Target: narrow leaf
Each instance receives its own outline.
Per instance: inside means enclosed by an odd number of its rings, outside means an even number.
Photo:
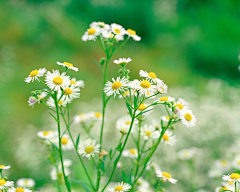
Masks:
[[[124,171],[122,169],[122,173],[123,181],[126,183],[128,183],[128,179],[129,181],[128,177]]]
[[[115,159],[114,164],[114,168],[117,164],[118,160],[120,157],[119,156]]]
[[[80,139],[80,134],[79,132],[76,142],[76,148],[78,146]]]
[[[121,150],[122,144],[121,142],[117,147],[116,150],[119,151]]]
[[[101,163],[101,169],[104,174],[105,171],[105,165],[103,160]]]
[[[59,148],[53,143],[48,139],[48,140],[57,151],[59,152]]]
[[[132,111],[131,107],[127,102],[126,105],[131,116],[132,118]]]
[[[111,160],[112,157],[112,149],[110,149],[109,156]]]
[[[102,68],[95,59],[93,59],[95,63],[101,71],[102,72],[103,72]]]

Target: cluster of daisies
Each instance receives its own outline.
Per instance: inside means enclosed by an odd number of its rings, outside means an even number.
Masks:
[[[48,71],[44,68],[39,68],[41,69],[36,69],[30,72],[30,73],[26,79],[25,77],[25,82],[28,83],[35,81],[39,81],[47,86],[47,88],[42,90],[32,91],[32,93],[28,101],[29,105],[33,107],[36,103],[40,103],[47,95],[51,95],[52,90],[57,92],[57,96],[58,106],[61,107],[66,107],[68,103],[70,103],[72,100],[80,97],[80,88],[84,88],[84,82],[81,80],[76,80],[76,78],[70,78],[72,77],[66,75],[66,72],[60,73],[60,71],[58,70],[52,70],[52,72]],[[63,66],[66,70],[70,69],[78,72],[78,68],[73,66],[73,64],[66,62],[63,63],[57,62],[57,64]],[[53,97],[49,97],[46,103],[48,107],[53,108],[55,108],[55,101]],[[45,83],[39,78],[42,77],[45,76]]]
[[[107,40],[113,40],[120,41],[124,40],[124,36],[127,35],[129,39],[131,37],[136,41],[140,41],[141,39],[142,38],[138,36],[134,30],[130,29],[124,29],[121,25],[114,23],[110,25],[103,22],[92,22],[87,30],[82,37],[83,42],[84,41],[93,40],[95,41],[99,35],[102,39],[103,38]]]
[[[235,192],[239,191],[238,186],[239,181],[240,183],[240,174],[238,173],[232,173],[228,175],[223,175],[222,179],[225,181],[220,187],[216,188],[216,192],[229,191]]]
[[[17,180],[17,185],[16,189],[14,186],[14,182],[12,181],[7,181],[6,178],[0,177],[0,190],[4,192],[4,191],[11,192],[31,192],[33,191],[29,189],[35,186],[35,181],[33,179],[29,178],[22,178]],[[0,165],[0,172],[2,177],[3,175],[3,170],[7,170],[11,168],[11,166]]]

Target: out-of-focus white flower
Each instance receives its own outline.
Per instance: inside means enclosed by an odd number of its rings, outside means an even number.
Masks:
[[[62,89],[60,88],[65,89],[70,85],[70,79],[68,75],[67,77],[65,72],[64,71],[61,75],[60,72],[57,70],[53,70],[52,74],[49,70],[47,73],[45,79],[47,86],[52,90],[56,91],[60,91]]]
[[[137,183],[138,184],[137,189],[138,192],[153,192],[153,191],[149,183],[150,182],[148,182],[141,177],[137,180],[136,184]]]
[[[73,117],[75,125],[76,124],[82,123],[86,121],[90,118],[91,118],[91,114],[87,113],[82,113],[78,114]]]
[[[70,150],[74,148],[74,146],[69,136],[70,135],[64,134],[61,139],[61,144],[62,150],[66,151],[64,150]],[[59,145],[58,141],[57,140],[57,145]]]
[[[140,38],[136,33],[137,32],[131,29],[127,29],[126,34],[131,37],[136,41],[140,41],[141,40],[141,36]]]
[[[62,167],[58,168],[58,169],[55,167],[54,166],[50,172],[50,176],[52,180],[58,180],[59,176],[63,179],[63,176]],[[64,172],[66,176],[69,176],[70,174],[70,170],[68,168],[64,167]]]
[[[161,170],[158,164],[154,162],[148,162],[147,167],[146,169],[149,170],[151,170],[151,167],[156,173],[156,171],[160,171]]]
[[[164,121],[168,122],[170,119],[170,117],[168,116],[163,116],[160,118]]]
[[[38,77],[42,77],[46,72],[46,69],[44,68],[41,69],[41,68],[38,70],[36,69],[30,72],[29,76],[26,78],[25,77],[25,82],[28,83],[33,82],[35,80],[39,81]]]
[[[231,169],[231,165],[232,166],[228,160],[224,159],[220,159],[215,161],[215,165],[214,165],[216,169],[219,169],[223,171],[223,172],[227,172]]]
[[[191,149],[184,149],[180,150],[177,154],[179,159],[182,160],[188,160],[192,158],[194,158],[192,157],[196,154],[196,150],[193,148],[189,148]]]
[[[122,162],[118,162],[116,166],[116,167],[120,169],[120,168],[124,167],[123,166]]]
[[[87,116],[89,116],[89,118],[96,120],[101,120],[102,118],[102,114],[99,112],[91,112],[87,113]]]
[[[103,22],[93,22],[90,24],[90,28],[94,28],[99,27],[101,28],[101,32],[105,31],[110,30],[110,25],[106,24]]]
[[[28,105],[32,107],[32,109],[37,101],[36,97],[32,96],[30,96],[28,101]]]
[[[138,152],[136,148],[135,149],[133,148],[129,148],[131,149],[123,150],[122,155],[124,157],[137,158],[138,156]]]
[[[177,136],[173,135],[173,132],[168,130],[166,131],[165,132],[162,137],[162,141],[160,142],[162,142],[166,145],[167,144],[171,146],[175,145],[176,141],[176,137]]]
[[[100,144],[97,144],[97,141],[95,140],[88,139],[86,140],[82,142],[81,141],[78,147],[78,152],[79,154],[84,156],[88,158],[90,161],[90,157],[93,157],[97,152],[97,155],[100,151]]]
[[[22,187],[26,187],[30,188],[35,186],[36,184],[36,182],[31,178],[22,178],[18,179],[16,184],[18,185],[16,186]]]
[[[119,58],[118,60],[114,60],[113,63],[120,65],[124,65],[132,61],[133,60],[129,57],[127,58]]]
[[[104,93],[105,92],[107,96],[114,95],[115,98],[116,94],[120,94],[120,90],[121,92],[125,92],[129,85],[128,82],[128,81],[124,76],[122,79],[119,77],[117,77],[116,81],[113,77],[112,80],[113,82],[108,81],[105,85],[104,89]]]
[[[169,172],[156,171],[157,177],[159,177],[165,179],[174,184],[178,183],[177,182],[177,180],[173,178],[172,178],[171,174],[167,173]]]
[[[130,116],[124,116],[117,120],[116,125],[116,127],[120,132],[121,133],[124,135],[126,135],[128,133],[131,123],[132,120]],[[132,131],[134,131],[134,127],[138,122],[136,119],[133,124]]]
[[[183,110],[180,114],[180,118],[183,124],[187,126],[188,127],[192,127],[196,125],[196,118],[194,114],[190,110],[186,109],[187,110]]]
[[[58,133],[56,131],[50,130],[48,131],[39,131],[37,134],[37,136],[43,139],[51,139],[57,136]]]
[[[93,26],[87,30],[82,37],[82,41],[94,40],[94,42],[101,31],[101,28],[97,26]]]
[[[132,188],[131,185],[127,184],[129,183],[124,183],[122,180],[122,182],[118,182],[117,186],[116,184],[115,187],[111,188],[108,188],[108,192],[114,192],[118,191],[119,192],[123,192],[128,191]]]
[[[240,170],[240,156],[238,153],[234,158],[232,162],[232,166],[237,169]]]
[[[11,187],[15,184],[14,183],[13,181],[5,181],[4,179],[0,179],[0,189],[3,190],[7,187]]]
[[[103,33],[102,34],[103,38],[110,39],[114,38],[116,41],[120,41],[124,40],[124,36],[122,35],[116,35],[111,32],[112,31],[107,31],[105,30],[101,32]]]
[[[156,131],[154,126],[145,124],[141,129],[141,134],[145,140],[146,140],[150,139],[155,140],[159,138],[160,134],[158,130],[157,129]]]
[[[63,67],[67,67],[69,69],[73,70],[77,72],[78,70],[78,68],[73,66],[74,65],[68,62],[64,62],[62,63],[58,61],[57,60],[57,64],[63,66]]]

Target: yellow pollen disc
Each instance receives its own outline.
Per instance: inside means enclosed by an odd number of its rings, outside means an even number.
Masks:
[[[61,144],[65,145],[65,144],[69,143],[68,142],[67,138],[61,138]]]
[[[141,104],[138,108],[138,110],[142,111],[143,110],[147,107],[146,106],[145,104]]]
[[[192,120],[192,116],[188,113],[185,114],[185,118],[187,121],[191,121]]]
[[[228,190],[228,187],[222,187],[223,190]]]
[[[165,141],[169,141],[169,136],[165,134],[162,135],[164,136],[162,136],[164,140]]]
[[[120,34],[122,32],[118,29],[116,28],[114,29],[115,33]]]
[[[181,104],[176,104],[176,106],[178,106],[181,111],[183,109],[183,105]]]
[[[92,28],[89,28],[88,31],[88,35],[92,35],[96,33],[96,30]]]
[[[5,183],[6,185],[6,181],[4,179],[0,179],[0,186],[4,185]]]
[[[121,186],[117,186],[115,189],[115,191],[122,191],[124,188]]]
[[[49,135],[49,132],[48,131],[44,131],[43,134],[45,136]]]
[[[154,79],[158,78],[157,77],[155,73],[154,72],[150,72],[149,71],[148,76]]]
[[[60,105],[64,104],[63,103],[63,100],[61,100],[57,103]]]
[[[134,149],[129,149],[129,151],[130,153],[135,155],[136,154],[136,150]]]
[[[129,125],[132,123],[129,121],[127,121],[126,124]]]
[[[76,83],[76,81],[71,80],[70,83],[75,85]]]
[[[32,71],[31,70],[30,75],[32,77],[36,77],[34,76],[38,75],[39,71],[36,69]]]
[[[146,135],[147,136],[149,136],[153,133],[149,131],[145,131]]]
[[[227,160],[221,160],[221,164],[224,166],[226,166],[228,164]]]
[[[239,173],[232,173],[230,176],[231,179],[240,179],[240,177]]]
[[[150,91],[147,91],[147,95],[149,96],[152,95],[148,92]]]
[[[122,83],[120,82],[114,82],[112,85],[112,89],[116,90],[120,88],[122,85]]]
[[[88,146],[85,148],[85,152],[88,154],[92,153],[94,151],[94,147],[92,146]]]
[[[230,181],[226,182],[230,185],[233,185],[235,183],[233,181],[229,182]]]
[[[17,192],[24,192],[24,189],[22,188],[18,188],[14,191]]]
[[[170,117],[168,116],[165,117],[167,118],[165,119],[170,120]]]
[[[129,29],[126,31],[132,35],[136,35],[136,31],[132,30],[133,29]]]
[[[163,172],[162,175],[167,178],[170,179],[171,178],[171,174],[167,173],[168,172]]]
[[[95,116],[99,118],[101,117],[101,113],[97,112],[95,112]]]
[[[61,85],[63,82],[63,81],[62,77],[57,76],[57,78],[56,76],[53,80],[53,83],[57,85]]]
[[[0,169],[5,167],[5,165],[0,165]]]
[[[167,101],[168,99],[168,97],[162,97],[161,96],[160,101]]]
[[[71,95],[72,94],[72,90],[70,88],[66,88],[64,91],[64,94],[67,95]]]
[[[238,161],[239,166],[240,165],[240,161]],[[1,168],[1,167],[0,166],[0,168]]]
[[[73,64],[66,62],[63,63],[63,64],[69,67],[73,67]]]
[[[123,96],[125,96],[129,94],[129,91],[127,91],[123,93]]]
[[[27,179],[24,180],[24,185],[28,185],[29,184],[29,180]]]
[[[140,85],[141,87],[146,88],[150,88],[151,86],[150,82],[149,82],[145,80],[141,82]]]

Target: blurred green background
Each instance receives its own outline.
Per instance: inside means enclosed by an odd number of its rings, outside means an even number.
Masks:
[[[70,72],[79,79],[84,80],[86,86],[81,92],[81,99],[77,102],[90,102],[94,98],[101,96],[102,86],[102,77],[100,72],[93,62],[93,58],[99,60],[104,54],[97,42],[82,42],[81,37],[92,21],[103,21],[108,24],[117,23],[127,29],[132,28],[143,39],[139,42],[129,41],[124,47],[114,55],[113,60],[122,57],[130,57],[134,60],[128,65],[131,71],[131,78],[137,78],[140,69],[156,72],[159,78],[163,79],[169,87],[191,87],[196,95],[204,95],[207,82],[212,78],[217,78],[227,82],[235,88],[239,83],[238,56],[240,52],[240,26],[239,22],[240,16],[240,1],[236,0],[161,0],[157,1],[131,0],[88,0],[61,0],[57,1],[51,0],[47,1],[37,0],[1,0],[0,5],[0,95],[1,99],[0,112],[1,121],[0,126],[0,139],[1,143],[0,152],[0,163],[12,165],[13,169],[10,173],[11,178],[15,179],[19,177],[38,177],[38,185],[47,180],[34,171],[40,171],[38,167],[39,159],[38,154],[45,150],[40,146],[29,159],[32,163],[28,167],[21,158],[21,154],[31,148],[34,142],[39,143],[36,139],[36,132],[46,125],[41,114],[47,114],[46,109],[41,106],[28,107],[27,101],[31,91],[42,88],[36,82],[26,85],[24,79],[33,69],[45,67],[49,70],[57,68],[56,61],[66,61],[72,63],[80,69],[78,73]],[[109,78],[117,76],[118,66],[111,64]],[[19,143],[26,141],[26,145],[20,147]],[[36,128],[29,126],[33,124]]]

